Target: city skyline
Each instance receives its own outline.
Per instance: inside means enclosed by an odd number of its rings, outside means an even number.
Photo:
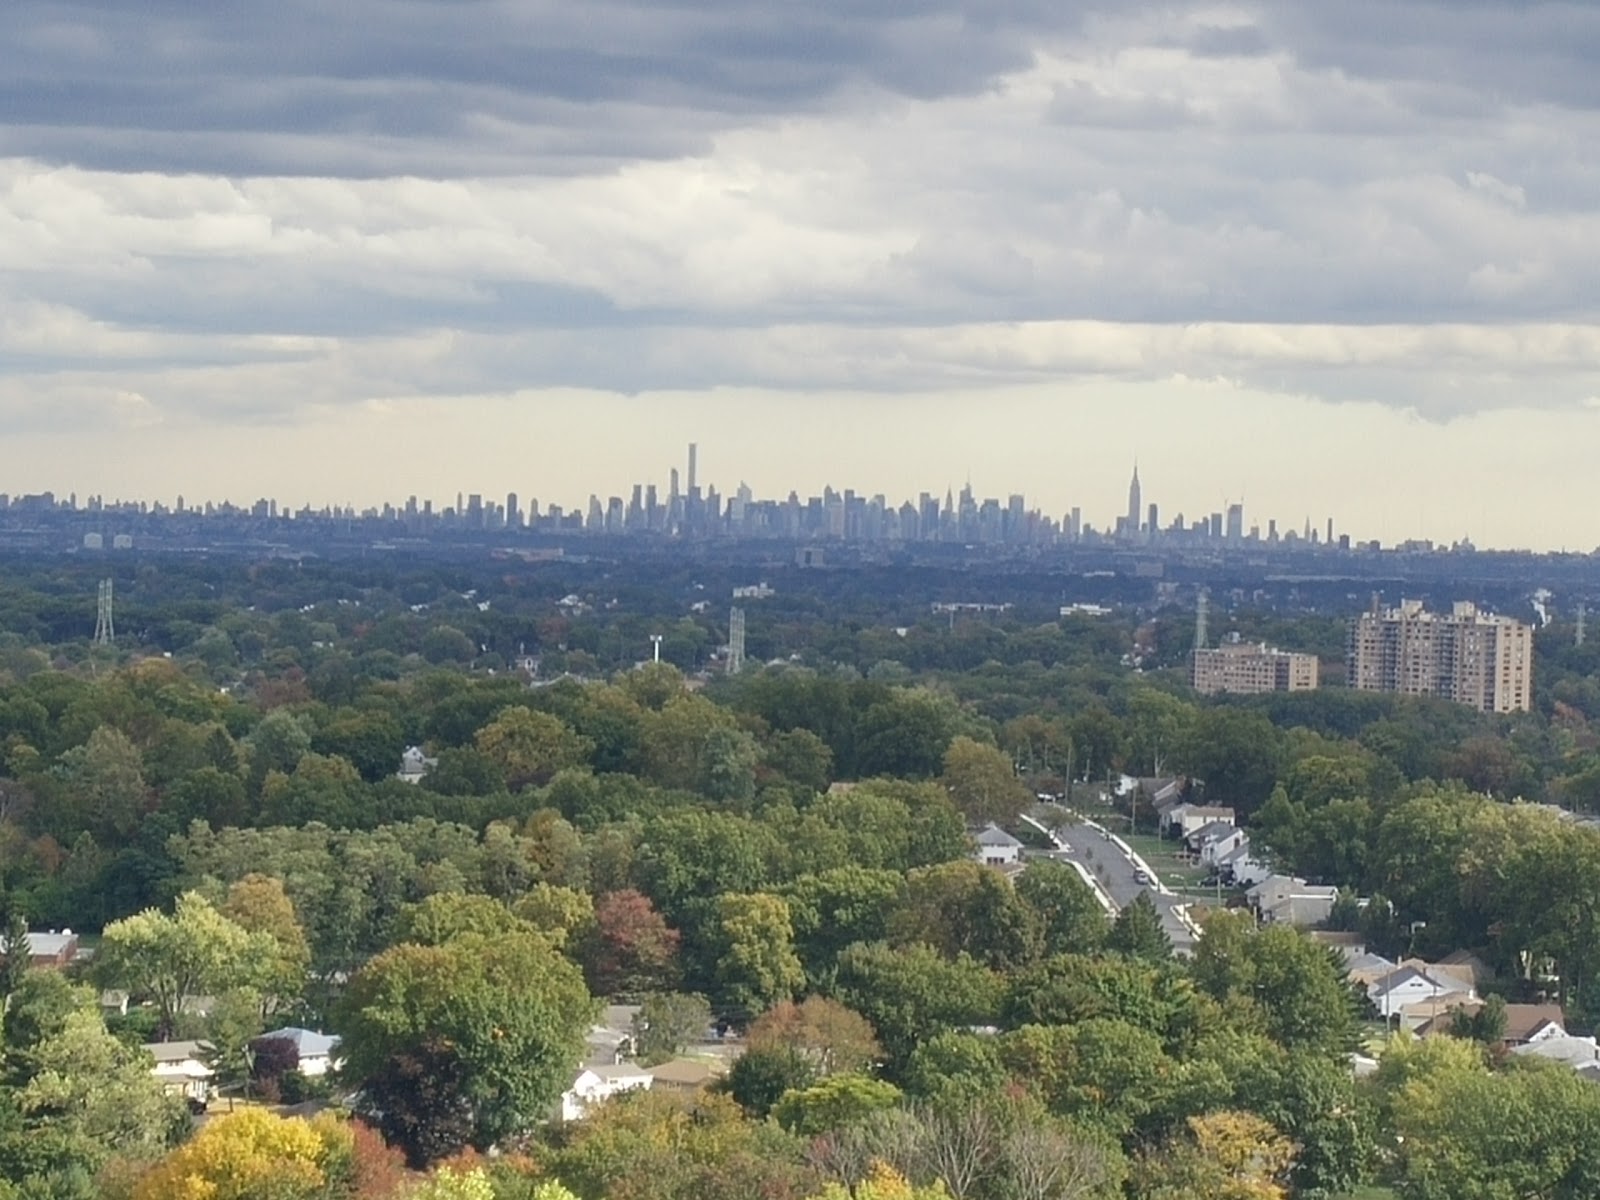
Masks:
[[[743,479],[731,487],[712,480],[699,487],[699,443],[689,442],[680,466],[668,465],[657,479],[635,480],[619,492],[593,492],[571,503],[537,491],[496,493],[458,489],[453,500],[412,493],[366,505],[298,503],[270,494],[244,500],[203,496],[136,497],[0,491],[0,510],[56,507],[74,512],[279,517],[333,516],[400,521],[414,529],[486,531],[529,529],[552,533],[653,534],[696,537],[718,533],[752,537],[1044,545],[1089,542],[1133,549],[1162,546],[1329,546],[1343,550],[1372,548],[1383,543],[1339,527],[1334,516],[1297,523],[1247,511],[1243,500],[1224,500],[1217,509],[1162,508],[1157,492],[1145,492],[1134,462],[1125,513],[1106,518],[1078,503],[1053,513],[1022,492],[976,488],[970,481],[900,497],[885,492],[826,484],[817,493],[760,494]],[[1432,548],[1431,539],[1406,539],[1390,546]],[[1477,549],[1465,539],[1439,546]]]
[[[1600,435],[1600,178],[1587,168],[1600,126],[1591,72],[1600,8],[1487,0],[1071,2],[1022,8],[944,0],[903,13],[827,4],[815,9],[605,0],[603,21],[545,4],[380,3],[260,8],[13,0],[0,77],[0,478],[9,489],[152,496],[270,494],[367,505],[394,494],[527,490],[530,462],[566,498],[644,478],[667,444],[699,439],[767,495],[846,481],[898,496],[969,476],[1033,496],[1048,511],[1119,492],[1130,456],[1168,483],[1162,503],[1198,512],[1236,494],[1285,521],[1332,512],[1364,536],[1587,551],[1600,543],[1600,519],[1568,497]]]

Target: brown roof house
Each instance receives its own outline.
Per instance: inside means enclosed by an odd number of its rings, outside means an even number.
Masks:
[[[79,939],[69,928],[59,931],[37,932],[29,931],[27,938],[30,966],[34,968],[63,969],[75,960],[79,951]],[[9,951],[4,936],[0,934],[0,958]]]
[[[728,1069],[726,1062],[679,1057],[647,1070],[656,1089],[684,1093],[698,1092],[722,1077]]]

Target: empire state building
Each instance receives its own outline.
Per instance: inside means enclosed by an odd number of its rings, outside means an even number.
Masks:
[[[1135,463],[1129,490],[1128,508],[1124,528],[1125,536],[1131,539],[1137,539],[1141,526],[1141,490],[1137,467]]]

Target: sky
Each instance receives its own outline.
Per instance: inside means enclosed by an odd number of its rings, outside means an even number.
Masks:
[[[1600,521],[1588,488],[1600,422],[1600,5],[1506,0],[1266,0],[1258,4],[1067,0],[567,0],[143,0],[7,0],[0,88],[0,491],[362,504],[474,491],[572,505],[665,477],[697,441],[701,482],[779,497],[833,486],[900,499],[964,484],[1104,525],[1124,508],[1132,463],[1166,520],[1244,501],[1247,521],[1326,522],[1359,538],[1470,538],[1480,546],[1595,549]]]

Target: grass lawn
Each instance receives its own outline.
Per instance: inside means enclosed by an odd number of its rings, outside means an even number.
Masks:
[[[1176,888],[1196,887],[1207,874],[1205,867],[1185,861],[1180,852],[1180,843],[1145,834],[1122,835],[1131,847],[1144,859],[1163,881]]]

